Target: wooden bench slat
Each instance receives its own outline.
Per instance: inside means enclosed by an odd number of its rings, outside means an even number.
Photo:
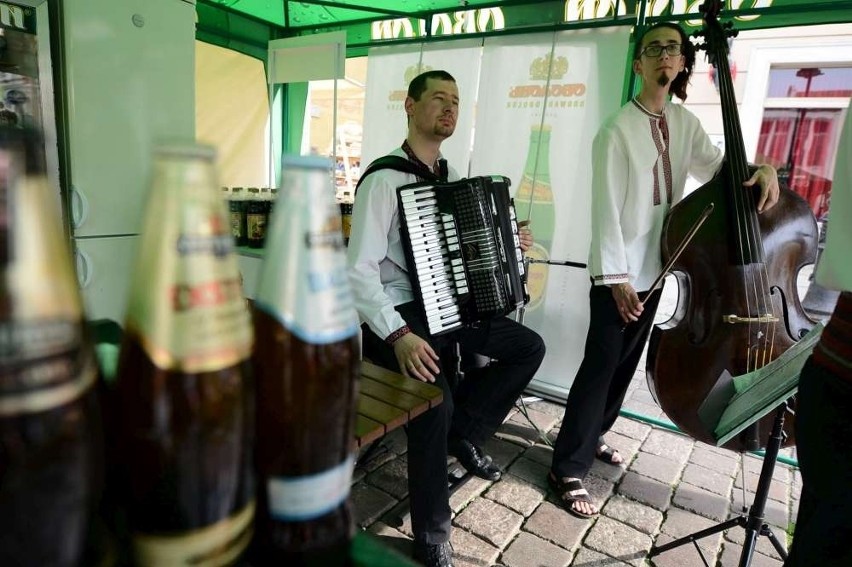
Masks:
[[[387,432],[408,422],[408,412],[362,393],[359,397],[358,404],[358,413],[373,420],[384,424]]]
[[[438,406],[443,400],[443,394],[440,388],[435,385],[408,378],[402,375],[366,361],[361,361],[361,371],[362,377],[367,377],[395,388],[409,393],[425,399],[430,400],[430,407]]]
[[[359,448],[381,437],[386,433],[386,429],[384,425],[361,414],[356,414],[355,425],[356,446]]]
[[[402,391],[370,378],[362,377],[360,387],[360,391],[362,395],[368,395],[394,406],[407,412],[410,420],[429,409],[430,403],[428,399]]]

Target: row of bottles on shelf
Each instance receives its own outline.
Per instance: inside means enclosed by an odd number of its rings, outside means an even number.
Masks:
[[[231,231],[237,246],[247,246],[251,248],[263,248],[269,221],[277,195],[278,189],[263,187],[222,187],[223,198],[227,201],[229,210]]]
[[[285,158],[285,182],[289,188],[273,217],[254,303],[245,300],[233,242],[215,178],[213,149],[189,144],[157,150],[123,328],[112,341],[93,347],[69,251],[50,198],[41,149],[18,131],[0,127],[0,274],[6,284],[0,290],[0,478],[0,565],[304,565],[346,565],[354,530],[349,503],[358,370],[357,319],[345,273],[339,214],[330,185],[330,162],[311,158]]]

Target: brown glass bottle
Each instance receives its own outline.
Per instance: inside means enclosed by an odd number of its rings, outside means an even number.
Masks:
[[[259,565],[306,565],[328,567],[349,564],[349,549],[354,530],[348,495],[353,465],[354,415],[359,371],[356,317],[345,271],[340,216],[334,201],[328,160],[307,157],[284,159],[284,187],[273,219],[255,302],[255,329],[257,338],[253,357],[258,393],[256,461],[259,479],[254,562]]]
[[[252,340],[250,317],[244,302],[228,220],[214,181],[212,149],[194,146],[162,147],[155,156],[154,174],[127,311],[126,332],[119,357],[116,396],[120,410],[122,488],[131,536],[134,562],[140,565],[228,565],[239,559],[251,539],[254,504],[254,483],[252,463],[254,420],[254,394],[249,362]]]
[[[67,243],[63,235],[55,196],[50,191],[44,177],[44,164],[39,140],[30,132],[0,128],[0,265],[2,281],[0,288],[0,565],[41,565],[74,566],[80,562],[84,549],[88,523],[96,505],[102,481],[102,451],[99,408],[95,393],[96,371],[93,351],[84,334],[82,305]]]

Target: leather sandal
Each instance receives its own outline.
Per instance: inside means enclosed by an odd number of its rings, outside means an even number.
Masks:
[[[596,458],[608,464],[616,466],[623,464],[623,457],[621,461],[614,461],[615,454],[620,456],[618,450],[610,447],[604,443],[601,443],[596,450]]]
[[[583,519],[588,519],[598,515],[599,511],[588,514],[582,512],[574,508],[574,502],[583,502],[594,506],[589,494],[579,479],[574,479],[567,481],[556,478],[552,473],[548,473],[548,483],[552,490],[557,493],[561,504],[568,512],[577,517]]]

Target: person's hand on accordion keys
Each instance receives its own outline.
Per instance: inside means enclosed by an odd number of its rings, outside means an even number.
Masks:
[[[531,248],[534,241],[532,232],[529,227],[530,221],[528,220],[518,222],[518,234],[521,251],[525,252]]]
[[[393,344],[394,351],[402,373],[406,376],[426,382],[435,382],[435,377],[440,371],[437,363],[439,358],[428,342],[410,331],[396,340]]]

